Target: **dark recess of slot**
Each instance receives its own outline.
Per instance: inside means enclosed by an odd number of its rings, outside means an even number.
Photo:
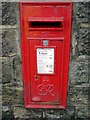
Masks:
[[[32,21],[34,22],[30,22],[30,27],[33,28],[58,28],[62,27],[62,26],[61,22],[44,22]]]

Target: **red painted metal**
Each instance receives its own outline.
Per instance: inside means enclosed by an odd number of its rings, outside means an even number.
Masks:
[[[20,5],[20,14],[21,34],[21,41],[22,61],[22,69],[23,77],[24,95],[25,107],[28,108],[58,108],[65,109],[66,107],[67,90],[68,84],[68,68],[69,64],[70,46],[71,23],[72,9],[72,3],[70,2],[26,2],[21,2]],[[42,73],[38,72],[38,57],[37,55],[39,50],[43,51],[53,51],[54,60],[53,65],[54,63],[53,72],[50,71],[46,73]],[[43,44],[44,41],[47,41],[46,45]]]

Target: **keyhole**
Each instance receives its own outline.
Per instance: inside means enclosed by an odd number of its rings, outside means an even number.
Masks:
[[[38,76],[36,74],[35,76],[35,80],[38,80]]]

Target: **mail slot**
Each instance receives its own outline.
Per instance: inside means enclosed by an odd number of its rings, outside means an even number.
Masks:
[[[71,25],[72,7],[72,3],[70,2],[21,2],[20,5],[20,14],[21,34],[21,41],[22,61],[22,73],[23,77],[24,95],[24,99],[25,107],[28,108],[56,108],[65,109],[66,107],[67,96],[68,78],[69,54],[70,56],[70,43]]]
[[[47,18],[49,19],[47,22],[47,20],[46,16],[44,19],[40,18],[38,19],[40,20],[32,20],[30,21],[29,19],[29,29],[32,30],[38,30],[36,29],[41,30],[46,30],[44,29],[48,30],[46,29],[51,30],[55,30],[57,28],[59,30],[63,30],[63,22],[61,19],[60,22],[58,17],[58,20],[52,20],[54,21],[50,20],[50,18]]]

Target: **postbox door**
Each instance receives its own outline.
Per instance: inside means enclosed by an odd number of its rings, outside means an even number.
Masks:
[[[50,103],[52,102],[56,103],[60,103],[60,95],[61,89],[60,91],[61,85],[61,73],[62,55],[62,41],[58,40],[29,40],[29,45],[30,67],[30,92],[31,90],[30,97],[32,102],[46,102]],[[45,47],[44,45],[45,43]]]

